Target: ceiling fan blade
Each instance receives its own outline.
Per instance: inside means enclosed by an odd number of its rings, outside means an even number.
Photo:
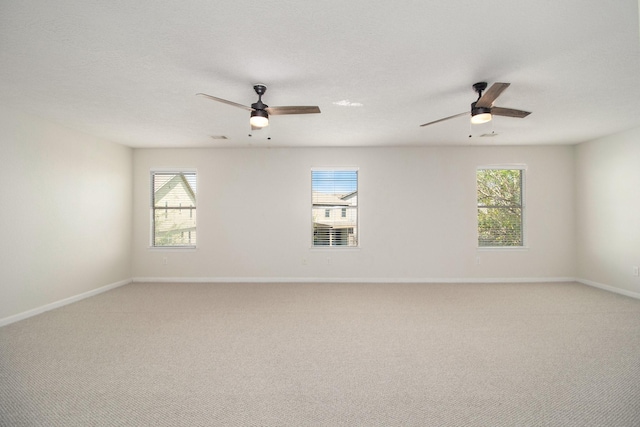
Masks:
[[[497,107],[493,107],[491,110],[491,114],[494,115],[502,116],[519,118],[523,118],[531,114],[530,112],[519,110],[514,109]]]
[[[251,107],[250,107],[230,101],[203,93],[197,93],[196,95],[202,96],[218,102],[224,103],[233,106],[244,109],[250,111],[251,111],[255,110]]]
[[[476,102],[476,107],[491,108],[492,104],[505,89],[510,86],[510,83],[494,83],[489,89],[485,91],[481,98]]]
[[[321,113],[319,107],[315,106],[280,106],[276,107],[267,107],[266,110],[268,114],[273,115],[302,114]]]
[[[422,127],[430,125],[444,121],[458,117],[465,115],[469,115],[471,113],[467,112],[463,112],[465,113],[460,113],[455,115],[444,118],[434,121],[430,122],[420,125],[420,127]]]

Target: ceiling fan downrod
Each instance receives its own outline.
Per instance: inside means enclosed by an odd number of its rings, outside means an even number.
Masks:
[[[258,96],[258,100],[256,103],[252,104],[252,108],[256,109],[257,110],[263,110],[269,107],[261,101],[261,96],[265,93],[267,89],[265,85],[257,84],[253,87]]]

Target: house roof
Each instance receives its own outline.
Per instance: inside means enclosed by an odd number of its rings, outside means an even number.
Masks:
[[[351,201],[345,199],[345,195],[327,193],[319,192],[312,192],[312,200],[313,206],[327,206],[325,207],[337,206],[335,207],[343,206],[347,207],[352,205]],[[355,194],[358,192],[353,192],[348,195]]]
[[[168,197],[172,198],[172,207],[176,204],[179,206],[195,206],[196,202],[195,193],[188,180],[183,173],[176,173],[178,174],[168,173],[170,174],[157,174],[155,180],[157,187],[154,192],[154,203],[158,206],[162,206],[164,199]]]
[[[590,0],[559,0],[551,2],[516,2],[512,0],[415,2],[327,1],[315,2],[268,1],[220,1],[142,2],[135,0],[108,2],[7,0],[0,7],[0,98],[5,106],[40,116],[68,127],[132,147],[372,146],[573,144],[640,125],[640,52],[637,0],[600,1]],[[476,96],[470,85],[479,81],[512,83],[495,104],[533,112],[525,119],[498,117],[488,124],[471,128],[465,116],[423,128],[420,124],[468,111]],[[252,132],[248,126],[249,111],[194,95],[200,91],[247,106],[258,99],[251,86],[257,82],[268,85],[263,101],[271,106],[318,105],[322,114],[275,116],[267,129]]]

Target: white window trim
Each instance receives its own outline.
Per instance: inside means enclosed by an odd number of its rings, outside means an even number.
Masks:
[[[311,224],[310,251],[329,251],[333,252],[340,251],[358,251],[361,247],[361,223],[360,200],[361,181],[360,168],[356,166],[337,166],[333,167],[329,166],[323,166],[321,167],[311,167],[311,172],[318,171],[356,171],[357,175],[357,190],[358,194],[357,215],[357,221],[356,226],[358,235],[357,246],[317,246],[313,245],[313,209],[312,188],[313,182],[312,177],[312,173],[309,173],[309,184],[311,191],[310,216]]]
[[[527,210],[527,191],[526,189],[528,177],[528,165],[521,163],[507,163],[503,164],[481,165],[476,167],[476,179],[477,177],[477,171],[486,169],[501,170],[505,169],[512,170],[523,170],[521,188],[522,208],[522,234],[523,244],[520,246],[478,246],[479,236],[478,230],[477,185],[477,180],[475,195],[476,199],[475,208],[476,249],[479,251],[494,251],[498,252],[503,251],[525,251],[529,250],[528,241]]]
[[[174,246],[157,246],[153,245],[154,229],[153,189],[153,178],[154,174],[167,174],[190,173],[195,173],[196,177],[198,181],[198,171],[194,168],[151,168],[149,174],[150,179],[149,194],[149,245],[147,249],[153,251],[176,251],[180,252],[197,250],[198,242],[194,245]],[[200,203],[199,190],[197,190],[196,197],[196,212]],[[200,188],[200,182],[197,181],[197,187]],[[199,224],[199,220],[197,220],[197,224]]]

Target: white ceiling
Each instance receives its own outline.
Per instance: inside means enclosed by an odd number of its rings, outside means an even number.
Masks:
[[[637,0],[541,0],[524,2],[509,0],[464,0],[376,2],[369,0],[242,0],[224,1],[200,0],[152,1],[130,0],[5,0],[0,3],[0,103],[115,142],[134,147],[353,146],[508,144],[571,144],[640,126],[640,41]],[[466,111],[477,96],[470,86],[477,81],[512,83],[494,105],[532,111],[525,119],[497,117],[489,124],[472,128],[465,116],[423,128],[420,124]],[[263,82],[269,88],[263,100],[270,105],[319,105],[322,114],[272,117],[270,127],[249,135],[248,111],[195,96],[199,91],[246,105],[257,101],[252,85]],[[496,137],[478,137],[495,131]],[[212,139],[223,134],[228,140]]]

